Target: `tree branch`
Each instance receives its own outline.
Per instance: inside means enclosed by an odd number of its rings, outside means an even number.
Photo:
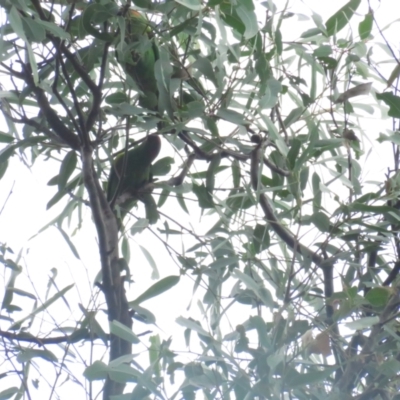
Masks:
[[[259,203],[263,211],[268,222],[275,233],[294,251],[300,254],[304,257],[310,257],[313,262],[323,271],[324,277],[325,295],[327,300],[326,309],[328,319],[328,323],[332,323],[333,309],[328,300],[333,295],[333,261],[329,259],[325,259],[314,252],[300,242],[298,240],[289,230],[282,225],[275,215],[274,211],[267,197],[264,193],[260,193],[259,172],[259,167],[261,158],[262,142],[260,142],[251,153],[251,182],[253,189],[257,194],[259,198]]]
[[[91,147],[84,147],[81,152],[82,160],[82,167],[85,185],[88,192],[91,207],[99,241],[99,247],[103,279],[101,287],[106,299],[108,312],[108,318],[110,322],[115,320],[130,328],[132,327],[132,319],[129,312],[129,307],[124,287],[124,280],[121,274],[119,263],[118,248],[118,230],[116,218],[107,201],[105,194],[100,186],[96,173],[93,166],[92,151]],[[115,335],[111,334],[110,349],[110,361],[125,355],[131,354],[132,350],[132,346],[130,342],[126,341]],[[107,377],[103,393],[103,400],[109,400],[110,396],[122,394],[125,384],[114,381],[109,377]]]

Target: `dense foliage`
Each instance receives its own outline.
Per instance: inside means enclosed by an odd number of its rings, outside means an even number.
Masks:
[[[398,81],[400,74],[398,50],[390,45],[391,26],[381,27],[372,4],[365,0],[350,0],[325,20],[315,12],[306,15],[291,11],[294,3],[244,0],[191,0],[75,1],[1,0],[2,14],[0,46],[1,104],[5,127],[1,133],[0,176],[12,174],[17,157],[28,166],[44,160],[57,173],[47,184],[55,189],[46,206],[61,212],[49,225],[58,227],[73,254],[78,256],[72,233],[89,223],[95,227],[98,250],[92,260],[101,270],[90,289],[90,302],[86,307],[71,292],[73,285],[63,286],[52,277],[46,294],[32,292],[18,282],[26,272],[7,243],[7,233],[2,231],[1,257],[5,287],[0,318],[1,353],[0,398],[69,397],[73,390],[79,398],[130,399],[347,399],[397,399],[400,362],[398,326],[400,253],[400,158]],[[133,240],[149,231],[164,244],[176,272],[134,292],[126,290],[143,267],[132,253]],[[174,321],[182,328],[182,343],[157,333],[157,312],[142,303],[156,297],[160,303],[181,284],[191,284],[200,306]],[[63,319],[55,306],[67,308],[75,318],[75,324]],[[154,271],[161,271],[150,251],[141,247]],[[290,37],[293,26],[307,26],[298,37]],[[378,172],[371,180],[366,173],[373,162]],[[382,159],[372,158],[379,147],[386,156]]]

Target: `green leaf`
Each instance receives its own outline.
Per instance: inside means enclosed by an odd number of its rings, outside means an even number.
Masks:
[[[54,23],[49,21],[45,21],[41,19],[37,19],[36,22],[41,25],[49,32],[53,35],[60,38],[61,39],[66,40],[70,40],[71,38],[70,34],[60,27],[58,26]]]
[[[45,310],[46,310],[55,302],[60,298],[64,296],[70,289],[74,287],[74,283],[66,287],[47,300],[33,311],[27,316],[11,325],[10,330],[11,330],[15,329],[13,327],[19,326],[25,321],[32,318],[35,315]]]
[[[202,328],[196,321],[182,317],[178,317],[175,322],[184,327],[194,331],[202,335],[209,337],[211,337],[209,333]]]
[[[259,102],[259,106],[260,110],[272,108],[277,104],[279,94],[282,92],[282,83],[274,78],[271,78],[267,80],[265,93]]]
[[[367,83],[361,84],[354,87],[345,91],[344,93],[340,94],[338,98],[336,99],[335,103],[340,103],[344,102],[353,97],[359,96],[361,95],[365,95],[369,94],[372,85],[371,81]]]
[[[300,184],[299,175],[298,171],[291,171],[288,177],[287,176],[288,187],[290,192],[296,199],[300,197],[301,193],[300,192]]]
[[[134,302],[129,302],[129,307],[135,312],[133,316],[135,319],[146,324],[155,324],[156,322],[156,318],[153,313],[152,313],[147,309],[144,308],[140,306]]]
[[[398,63],[393,70],[388,80],[387,81],[387,87],[390,87],[397,78],[399,77],[400,73],[400,63]]]
[[[185,377],[189,379],[192,378],[194,378],[201,375],[204,375],[204,371],[202,365],[198,363],[192,362],[190,363],[189,363],[184,367]]]
[[[110,333],[115,335],[123,339],[128,342],[136,344],[140,342],[139,338],[138,338],[130,328],[116,320],[114,320],[110,322]]]
[[[316,172],[314,172],[312,178],[313,199],[313,209],[314,213],[316,213],[320,211],[321,207],[322,197],[322,193],[320,189],[320,186],[321,180],[319,176]]]
[[[205,209],[210,208],[214,208],[214,203],[211,195],[204,185],[205,184],[199,185],[193,184],[193,191],[196,196],[198,199],[199,205],[200,207]]]
[[[287,160],[290,170],[293,170],[295,165],[296,165],[296,160],[298,156],[301,146],[301,141],[297,139],[293,139],[291,143],[291,146],[289,151],[287,155]]]
[[[282,54],[282,35],[280,29],[277,29],[275,33],[275,43],[278,56]]]
[[[59,191],[54,195],[52,199],[50,199],[46,206],[48,210],[50,208],[58,202],[61,198],[65,196],[67,192],[71,191],[77,187],[77,186],[82,184],[82,176],[79,174],[71,181],[67,184],[64,190],[60,191]],[[57,177],[57,183],[58,181],[58,175]]]
[[[177,35],[183,31],[187,28],[191,26],[193,22],[191,19],[186,19],[181,23],[172,28],[169,33],[170,37],[173,37]]]
[[[153,366],[156,377],[160,377],[161,373],[160,356],[161,342],[160,337],[157,333],[157,335],[150,336],[149,341],[150,341],[149,354],[149,360],[151,365]]]
[[[4,263],[6,267],[11,268],[12,270],[11,274],[4,291],[4,295],[1,306],[1,309],[10,310],[12,307],[12,303],[14,295],[15,287],[15,283],[18,276],[21,272],[20,268],[16,265],[10,260],[6,260],[8,261]]]
[[[224,267],[232,265],[237,265],[239,260],[237,256],[232,256],[234,257],[225,257],[217,258],[217,260],[209,264],[209,268],[216,269],[224,268]]]
[[[121,246],[121,250],[122,256],[123,258],[117,261],[119,262],[122,260],[126,265],[127,266],[130,260],[130,249],[129,242],[126,237],[125,235],[122,240]],[[128,270],[129,270],[129,268],[125,268]],[[147,218],[146,221],[148,221]],[[122,264],[121,267],[123,267]],[[120,269],[123,270],[123,268]]]
[[[365,297],[373,307],[382,307],[386,306],[389,300],[389,299],[393,292],[391,288],[385,287],[377,287],[370,289],[365,296]]]
[[[332,55],[332,47],[329,45],[321,45],[316,49],[314,50],[313,55],[316,57],[328,57],[331,53]]]
[[[233,186],[234,188],[238,188],[240,185],[241,176],[240,163],[236,159],[232,161],[231,168],[232,174]]]
[[[168,290],[175,286],[180,280],[180,276],[169,276],[162,279],[153,285],[149,288],[142,294],[139,297],[132,301],[132,303],[139,304],[151,298],[158,296]]]
[[[91,381],[98,380],[102,380],[107,378],[108,370],[108,366],[104,363],[101,361],[95,361],[92,365],[86,368],[83,374],[87,380]]]
[[[178,3],[192,10],[197,11],[201,10],[202,5],[201,4],[200,0],[174,0]]]
[[[356,201],[348,205],[350,211],[357,212],[363,212],[379,214],[388,213],[392,212],[394,210],[392,207],[388,206],[376,206],[364,204],[362,204]]]
[[[351,0],[342,7],[342,8],[329,18],[326,22],[326,27],[328,36],[331,36],[337,33],[344,28],[352,17],[359,6],[362,0]]]
[[[261,113],[261,117],[265,123],[267,127],[270,136],[272,140],[273,139],[281,154],[286,157],[289,151],[286,143],[282,136],[282,135],[279,134],[278,130],[275,125],[272,121],[267,115]]]
[[[147,218],[150,224],[154,224],[159,220],[160,216],[158,212],[157,205],[152,195],[148,193],[141,195],[141,200],[144,204],[145,206],[146,220]]]
[[[89,34],[102,41],[108,42],[112,42],[114,38],[113,36],[106,32],[102,32],[95,28],[92,24],[93,21],[94,25],[103,24],[108,19],[114,15],[114,13],[110,12],[106,6],[98,3],[92,3],[87,7],[83,13],[82,18],[82,24],[85,31]]]
[[[71,251],[74,255],[76,258],[80,260],[80,257],[78,252],[71,240],[69,235],[59,226],[57,226],[58,229],[62,235],[64,239],[67,243]]]
[[[272,296],[269,291],[265,288],[256,283],[253,278],[237,269],[232,272],[232,276],[233,276],[245,284],[247,288],[253,291],[264,303],[268,307],[273,307],[274,303]]]
[[[380,133],[378,139],[376,140],[380,143],[384,142],[385,141],[389,141],[395,144],[400,145],[400,133],[398,132],[394,132],[390,135],[386,135],[382,133]]]
[[[240,19],[238,15],[235,13],[231,13],[230,9],[229,12],[225,14],[223,14],[223,19],[226,24],[234,29],[234,31],[235,31],[241,35],[243,35],[246,29],[243,23]],[[237,60],[238,59],[238,55],[234,50],[232,56]],[[224,29],[220,26],[219,25],[220,29]],[[233,50],[233,47],[230,47],[231,50]],[[217,24],[219,21],[219,19],[217,19]]]
[[[19,12],[15,6],[12,6],[8,16],[9,16],[9,20],[12,27],[16,34],[25,42],[28,55],[29,59],[29,63],[31,68],[34,82],[37,85],[39,81],[38,71],[37,66],[36,59],[31,46],[26,36],[23,28],[23,24],[21,16]]]
[[[365,17],[363,21],[359,23],[358,30],[360,37],[362,40],[366,40],[370,36],[373,24],[373,14],[371,10],[365,15]]]
[[[330,222],[329,218],[324,213],[320,212],[317,212],[312,215],[312,221],[317,228],[322,232],[329,232]]]
[[[125,92],[117,92],[112,94],[111,94],[106,97],[105,100],[106,103],[111,105],[115,105],[129,102],[129,99]]]
[[[258,27],[257,18],[255,13],[254,8],[252,9],[243,5],[239,5],[236,9],[237,14],[243,23],[245,27],[245,31],[244,31],[243,35],[245,39],[249,39],[255,36],[258,32]],[[243,4],[243,0],[238,2]]]
[[[16,149],[21,148],[23,149],[27,147],[31,147],[36,144],[44,142],[44,141],[48,139],[44,136],[38,136],[34,137],[31,137],[26,139],[20,140],[16,143],[7,146],[1,150],[0,151],[0,163],[4,162],[4,161],[8,160],[8,158],[14,155]]]
[[[319,28],[312,28],[302,33],[300,37],[303,38],[309,38],[313,36],[319,35],[324,32]]]
[[[212,194],[214,189],[215,183],[215,176],[218,170],[221,160],[221,154],[222,153],[218,152],[213,155],[208,167],[206,177],[206,188],[208,192],[208,193]]]
[[[186,107],[185,114],[189,120],[204,116],[204,106],[203,102],[199,101],[192,101],[187,103],[186,102]]]
[[[215,119],[208,117],[205,118],[207,127],[211,133],[213,138],[218,138],[220,137],[218,127],[215,121]]]
[[[16,387],[11,387],[9,388],[4,390],[0,392],[0,400],[6,400],[10,398],[17,393],[18,393],[19,389]]]
[[[267,225],[256,224],[256,227],[254,228],[253,235],[253,242],[256,254],[258,254],[262,251],[270,247],[270,239],[268,227]]]
[[[148,219],[144,218],[140,219],[138,219],[131,228],[130,231],[132,236],[138,233],[140,233],[149,226],[149,222]]]
[[[235,125],[240,125],[245,126],[249,124],[244,118],[242,114],[230,109],[219,109],[216,115],[221,118]]]
[[[218,82],[217,77],[216,77],[214,68],[211,63],[209,59],[205,57],[198,57],[194,63],[192,64],[192,68],[194,68],[198,70],[199,71],[217,87],[218,87]]]
[[[400,118],[400,97],[393,94],[393,93],[389,92],[386,92],[382,93],[376,93],[376,95],[377,99],[382,100],[389,106],[389,110],[388,115],[395,118]]]
[[[44,27],[40,25],[37,21],[29,17],[22,17],[21,19],[27,36],[31,41],[39,43],[44,42],[46,37],[46,33]]]
[[[175,160],[171,157],[165,157],[160,159],[152,165],[151,170],[153,176],[163,176],[167,175],[170,171],[171,169],[171,165],[175,163]]]
[[[161,111],[165,111],[172,120],[174,118],[173,114],[174,108],[172,104],[170,92],[169,92],[171,76],[173,71],[169,58],[170,52],[164,47],[160,47],[159,52],[160,57],[155,63],[154,68],[154,72],[157,84],[157,88],[159,92],[159,99],[158,104]]]
[[[14,137],[13,136],[9,134],[4,132],[0,132],[0,143],[10,143],[14,141]]]
[[[63,190],[67,184],[68,180],[74,171],[76,167],[77,163],[77,157],[75,151],[71,151],[66,154],[66,155],[61,164],[58,179],[58,187],[59,191]]]
[[[163,189],[160,195],[159,194],[159,199],[157,205],[158,208],[162,207],[162,206],[166,201],[170,193],[170,190],[166,189]]]
[[[178,202],[178,203],[184,211],[188,214],[189,214],[189,212],[186,205],[184,198],[182,193],[177,193],[176,197]]]
[[[24,349],[18,354],[17,359],[20,363],[23,363],[31,360],[38,357],[48,361],[53,362],[53,363],[58,361],[57,357],[51,352],[49,350],[31,349]]]
[[[21,289],[15,288],[12,289],[12,290],[14,293],[24,297],[27,297],[31,299],[35,300],[38,298],[35,295],[29,292],[27,292]]]
[[[4,175],[8,167],[8,160],[1,162],[0,165],[0,178],[1,180]]]
[[[310,168],[307,166],[303,166],[300,171],[300,187],[301,191],[304,191],[308,183],[309,174]],[[297,164],[299,160],[300,159],[297,159]]]
[[[151,9],[151,7],[153,7],[151,0],[132,0],[134,5],[135,4],[138,7],[145,9]]]
[[[314,385],[319,382],[323,382],[327,378],[336,370],[332,367],[327,367],[322,370],[314,370],[308,373],[298,373],[295,369],[289,371],[293,373],[287,375],[285,380],[286,384],[290,386],[288,387],[294,388],[309,385]]]
[[[154,279],[159,279],[159,274],[156,263],[155,262],[153,258],[147,249],[140,245],[141,246],[139,246],[150,265],[152,269],[152,273],[151,278]]]

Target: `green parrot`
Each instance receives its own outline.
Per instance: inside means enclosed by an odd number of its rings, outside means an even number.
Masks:
[[[124,217],[137,202],[138,199],[145,204],[146,216],[151,224],[155,223],[159,217],[155,201],[150,193],[141,193],[140,191],[144,186],[152,181],[152,163],[159,154],[161,146],[161,141],[158,135],[152,134],[147,137],[145,141],[138,146],[130,150],[126,153],[127,159],[124,175],[123,170],[125,154],[122,154],[117,157],[111,170],[110,176],[108,184],[107,198],[110,203],[115,196],[116,191],[119,190],[114,203],[120,207],[120,216],[119,225],[121,225]]]
[[[151,38],[151,28],[147,19],[142,14],[135,10],[129,10],[126,20],[125,48],[123,54],[122,59],[126,72],[133,80],[142,93],[139,100],[139,104],[143,107],[152,110],[157,111],[158,105],[158,93],[157,82],[155,76],[155,64],[159,57],[158,49],[155,43]]]

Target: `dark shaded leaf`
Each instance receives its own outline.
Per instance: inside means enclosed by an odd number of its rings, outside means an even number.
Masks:
[[[204,185],[205,184],[199,185],[193,184],[193,191],[197,198],[198,198],[199,206],[204,209],[209,208],[214,208],[214,203],[211,195],[208,191]]]
[[[350,89],[339,95],[340,96],[336,99],[335,103],[340,103],[344,102],[353,97],[369,94],[372,84],[372,83],[368,82],[370,83],[366,83],[358,85],[353,88]]]
[[[13,136],[9,134],[4,132],[0,132],[0,143],[10,143],[14,141],[14,137]]]
[[[320,187],[321,180],[319,176],[316,172],[314,172],[312,178],[313,199],[313,209],[314,213],[315,213],[319,212],[321,208],[322,194]]]
[[[106,103],[111,105],[120,104],[125,102],[129,102],[128,96],[123,92],[116,92],[106,97],[105,100]]]
[[[391,86],[395,80],[399,77],[400,73],[400,64],[399,62],[393,70],[388,80],[387,81],[387,88]]]
[[[8,160],[1,162],[0,165],[0,178],[1,180],[4,175],[8,167]]]
[[[258,254],[262,251],[270,247],[270,238],[269,234],[268,227],[267,225],[263,225],[257,224],[253,232],[253,238],[254,242],[253,242],[256,254]]]
[[[77,163],[77,157],[75,151],[71,151],[66,154],[66,155],[60,166],[60,170],[57,183],[58,183],[58,187],[59,191],[62,191],[65,187],[68,181],[68,180],[74,171],[76,167]]]
[[[389,92],[385,92],[383,93],[376,93],[377,99],[383,100],[390,108],[389,109],[388,115],[395,118],[400,118],[400,97],[393,94],[393,93]]]
[[[289,151],[287,155],[288,166],[290,170],[293,170],[295,165],[296,165],[296,160],[298,156],[301,146],[301,141],[297,139],[293,139],[291,143],[291,146]]]
[[[215,176],[218,171],[218,168],[220,164],[221,160],[221,156],[220,152],[214,154],[209,164],[209,167],[207,171],[206,178],[206,188],[208,192],[211,196],[212,194],[214,189],[215,183]]]

